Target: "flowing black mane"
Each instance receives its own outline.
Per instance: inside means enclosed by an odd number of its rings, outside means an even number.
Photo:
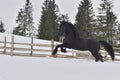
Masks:
[[[62,25],[66,25],[67,28],[72,29],[72,30],[74,34],[74,36],[76,39],[80,39],[80,36],[78,31],[74,25],[72,23],[63,21],[61,24]]]

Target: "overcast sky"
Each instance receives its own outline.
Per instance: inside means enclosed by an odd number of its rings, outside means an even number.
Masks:
[[[0,20],[2,20],[4,22],[5,26],[6,30],[7,28],[7,33],[13,32],[12,31],[13,27],[17,26],[16,25],[16,17],[21,7],[22,9],[24,5],[26,1],[27,0],[0,0]],[[76,13],[77,13],[78,4],[79,4],[81,0],[56,0],[56,3],[59,7],[61,13],[64,14],[68,14],[68,16],[69,16],[72,23],[74,23]],[[30,0],[32,3],[34,11],[33,12],[34,23],[36,24],[33,24],[37,27],[41,13],[41,9],[42,3],[46,0]],[[114,7],[113,9],[115,13],[118,17],[119,21],[120,19],[120,0],[113,0]],[[101,1],[99,0],[92,0],[95,13],[97,9],[97,8],[99,5]]]

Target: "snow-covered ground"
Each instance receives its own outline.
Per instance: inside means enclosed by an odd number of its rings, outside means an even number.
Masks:
[[[92,60],[84,59],[70,59],[52,58],[48,57],[44,58],[40,58],[26,57],[16,57],[6,56],[0,55],[0,80],[119,80],[120,78],[120,63],[108,62],[103,62],[105,63],[100,62],[96,62]]]
[[[119,80],[120,78],[120,62],[116,62],[108,61],[103,63],[101,62],[95,62],[94,60],[90,59],[78,59],[68,58],[70,59],[60,58],[46,57],[42,58],[38,57],[20,57],[12,56],[0,55],[0,80]],[[28,42],[29,40],[29,38],[25,38],[18,36],[18,39],[16,36],[16,41],[24,42]],[[0,32],[0,40],[4,40],[5,39],[1,39],[6,35],[8,38],[7,34],[1,34]],[[45,44],[46,43],[49,43],[49,41],[47,42],[45,40]],[[9,36],[8,40],[11,40]],[[26,40],[24,39],[28,39],[28,41]],[[36,41],[40,41],[38,40],[36,39]],[[44,42],[44,40],[42,40],[43,42]]]

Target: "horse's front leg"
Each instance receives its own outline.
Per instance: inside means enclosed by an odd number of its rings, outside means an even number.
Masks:
[[[67,53],[65,52],[67,52],[65,47],[64,49],[62,45],[61,47],[61,52]]]
[[[61,52],[62,52],[66,53],[67,52],[66,49],[67,48],[71,49],[72,48],[69,44],[65,43],[61,44],[60,48],[61,46]]]
[[[52,56],[55,56],[57,53],[59,47],[61,47],[61,45],[57,45],[53,52],[52,51]]]

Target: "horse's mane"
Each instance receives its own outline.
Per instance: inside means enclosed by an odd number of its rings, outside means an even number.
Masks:
[[[68,25],[68,27],[74,31],[74,35],[78,40],[80,38],[79,33],[77,29],[72,23],[68,22],[63,21],[65,22],[64,23]]]

